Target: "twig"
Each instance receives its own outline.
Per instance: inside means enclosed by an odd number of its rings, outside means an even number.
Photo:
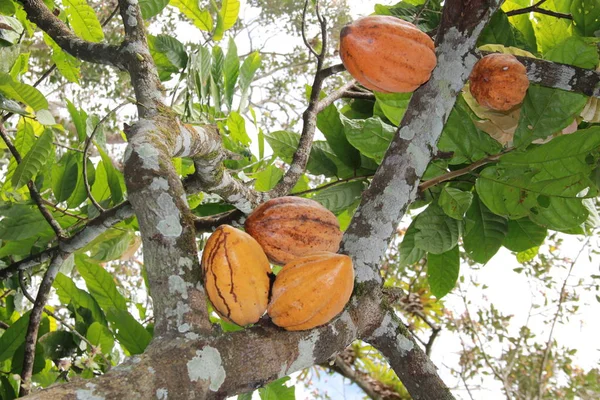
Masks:
[[[563,282],[560,293],[559,301],[557,306],[557,310],[554,316],[546,344],[546,346],[538,375],[538,380],[539,384],[538,389],[538,397],[542,398],[545,386],[542,380],[545,367],[549,357],[553,335],[556,323],[562,312],[562,306],[566,297],[566,286],[575,265],[581,255],[587,246],[592,236],[588,236],[575,258],[571,264],[567,275]]]
[[[301,26],[301,33],[303,41],[306,46],[309,50],[315,57],[319,58],[319,55],[308,41],[306,37],[305,27],[306,23],[306,14],[308,6],[309,0],[305,0],[302,17]]]
[[[42,198],[43,203],[51,207],[62,214],[76,219],[80,221],[87,221],[88,219],[72,213],[67,210],[61,208],[55,204],[47,200],[43,199]]]
[[[325,184],[315,188],[297,192],[290,193],[295,196],[300,196],[306,194],[311,193],[325,189],[329,187],[348,182],[356,180],[360,180],[367,179],[373,176],[373,174],[368,175],[357,176],[338,180]]]
[[[51,288],[58,271],[66,259],[69,255],[61,252],[55,255],[45,273],[41,283],[30,314],[27,332],[25,340],[25,347],[21,375],[21,383],[20,396],[25,396],[29,394],[31,389],[31,378],[34,364],[35,350],[41,317],[42,311],[45,307],[49,294]]]
[[[77,152],[82,153],[83,151],[79,149],[66,145],[62,144],[58,142],[54,141],[53,143],[55,146],[63,148],[69,150]]]
[[[324,79],[330,76],[346,70],[343,64],[339,63],[341,64],[336,64],[332,66],[323,69],[319,72],[317,73],[322,77],[320,78]]]
[[[103,124],[109,116],[125,105],[129,104],[129,100],[120,104],[108,112],[95,126],[92,132],[88,138],[87,136],[83,153],[83,174],[84,184],[88,197],[94,206],[99,210],[100,214],[106,211],[95,199],[92,194],[87,174],[87,155],[91,144],[97,131],[99,126]]]
[[[194,222],[195,228],[197,232],[206,232],[211,230],[217,226],[224,224],[230,224],[244,215],[241,211],[237,209],[233,209],[233,210],[218,214],[212,216],[200,217],[195,218]]]
[[[44,205],[43,200],[33,181],[30,180],[27,184],[31,198],[33,199],[44,218],[54,231],[59,240],[67,238],[67,235],[58,222]],[[20,153],[16,148],[7,134],[2,124],[0,124],[0,136],[15,159],[18,164],[22,161]]]
[[[547,15],[557,17],[555,18],[560,18],[572,20],[573,18],[571,14],[567,14],[540,8],[539,6],[546,2],[548,0],[541,0],[531,6],[506,12],[506,14],[508,17],[517,15],[526,14],[533,12]]]
[[[374,94],[360,91],[361,92],[349,90],[345,92],[344,92],[341,97],[344,98],[360,99],[371,100],[375,100],[376,98]]]
[[[0,321],[0,329],[7,330],[10,326],[4,322],[2,321]]]

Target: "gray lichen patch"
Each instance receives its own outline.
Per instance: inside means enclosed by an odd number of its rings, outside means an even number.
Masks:
[[[172,275],[168,277],[169,292],[173,295],[180,295],[184,299],[188,299],[187,289],[187,285],[185,281],[181,277],[177,275]]]
[[[212,391],[218,391],[225,380],[226,376],[226,372],[223,366],[221,355],[217,349],[206,345],[202,350],[197,350],[195,355],[191,360],[187,362],[187,369],[189,378],[191,382],[205,381],[209,381],[209,389]]]
[[[88,389],[77,389],[75,393],[76,397],[77,400],[105,400],[104,396],[94,395],[96,385],[90,382],[89,382],[85,384]]]
[[[162,193],[158,196],[157,203],[163,217],[163,219],[157,224],[157,229],[164,237],[177,238],[181,235],[183,228],[180,221],[180,213],[178,208],[170,195],[166,193]]]
[[[313,365],[315,360],[314,351],[320,335],[318,331],[313,331],[307,338],[301,339],[298,343],[298,356],[286,369],[284,364],[283,368],[286,371],[280,376],[285,376],[291,373]]]
[[[409,352],[413,350],[414,346],[414,344],[410,339],[403,335],[402,334],[398,334],[396,338],[396,347],[401,357],[402,357],[406,356]]]

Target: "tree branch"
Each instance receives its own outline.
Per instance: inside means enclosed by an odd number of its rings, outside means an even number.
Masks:
[[[101,64],[110,65],[118,68],[124,70],[126,66],[123,62],[120,56],[120,48],[115,46],[104,43],[95,43],[83,40],[77,36],[57,17],[47,7],[42,0],[19,0],[27,14],[28,19],[34,23],[45,32],[64,50],[75,57],[85,61]]]
[[[506,14],[508,17],[517,15],[526,14],[533,12],[543,14],[560,18],[572,20],[573,18],[571,14],[567,14],[540,8],[540,5],[546,2],[548,0],[540,0],[531,6],[506,12]]]

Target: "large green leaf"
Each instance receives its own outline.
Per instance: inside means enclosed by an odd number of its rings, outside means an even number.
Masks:
[[[123,310],[127,310],[126,299],[119,292],[117,288],[112,275],[99,265],[90,261],[86,256],[80,255],[76,255],[75,260],[77,269],[83,278],[90,293],[98,303],[103,310],[107,311],[111,309]]]
[[[532,22],[528,14],[521,14],[519,15],[511,16],[510,19],[511,24],[520,32],[523,38],[526,50],[536,53],[537,51],[537,43]],[[529,0],[505,0],[502,5],[502,10],[506,12],[531,6]]]
[[[361,181],[352,181],[329,187],[318,191],[312,199],[318,202],[335,214],[342,212],[354,203],[360,196],[364,188],[364,183]]]
[[[18,216],[12,217],[7,217],[0,220],[0,239],[16,241],[33,237],[50,232],[51,229],[40,212],[36,209],[27,209],[25,212]]]
[[[331,159],[333,158],[337,160],[340,165],[343,165],[341,161],[334,155],[329,145],[326,141],[314,141],[311,150],[307,166],[307,170],[314,175],[324,175],[328,177],[338,176],[338,169],[336,163]]]
[[[452,152],[455,153],[450,163],[459,164],[469,161],[476,161],[490,154],[494,154],[501,150],[501,145],[487,134],[477,129],[464,107],[459,103],[451,112],[448,120],[442,132],[439,140],[437,146],[440,151]]]
[[[71,356],[77,348],[77,347],[74,341],[74,336],[71,332],[59,330],[60,331],[53,331],[46,334],[40,338],[40,342],[44,349],[45,354],[49,359],[56,360],[62,358],[67,358]]]
[[[62,156],[60,161],[55,166],[52,170],[52,188],[55,199],[59,203],[68,199],[71,195],[77,185],[78,177],[78,155],[71,151],[68,151]]]
[[[403,239],[399,246],[400,260],[399,259],[400,266],[404,266],[413,264],[419,261],[426,255],[425,251],[417,247],[415,241],[415,236],[417,232],[415,225],[415,220],[413,220],[411,224],[406,231],[403,237]]]
[[[243,145],[248,146],[251,142],[251,140],[247,133],[245,124],[247,124],[245,120],[238,112],[232,111],[229,115],[227,119],[226,124],[232,139],[242,144]]]
[[[595,45],[587,42],[580,37],[572,36],[559,43],[545,54],[545,58],[549,60],[565,64],[568,64],[583,68],[591,69],[595,69],[599,62],[599,58],[598,51]],[[600,6],[596,8],[600,9]]]
[[[16,350],[24,343],[29,321],[29,312],[24,314],[7,329],[3,333],[0,337],[0,363],[13,357]]]
[[[543,53],[546,52],[568,37],[572,35],[572,26],[571,21],[562,18],[536,13],[536,23],[533,25],[536,36],[539,51]],[[557,2],[553,0],[546,0],[544,3],[543,8],[557,11]],[[568,13],[568,10],[563,11]]]
[[[112,334],[110,330],[105,326],[97,322],[93,322],[89,327],[86,334],[86,338],[95,346],[99,346],[104,354],[110,354],[113,348],[114,344],[114,339]]]
[[[150,334],[128,311],[124,310],[111,309],[108,312],[107,316],[112,325],[116,337],[120,344],[131,354],[142,354],[152,339]]]
[[[215,46],[212,48],[211,83],[211,88],[210,86],[211,95],[213,99],[215,109],[220,110],[221,106],[221,100],[223,93],[224,80],[223,71],[224,66],[225,56],[222,50],[219,46]]]
[[[111,159],[101,147],[97,145],[97,149],[100,154],[102,159],[102,163],[106,173],[107,180],[111,195],[113,204],[119,204],[123,199],[123,192],[124,180],[122,175],[114,166]]]
[[[161,13],[162,10],[169,4],[169,0],[139,0],[139,4],[143,18],[146,20],[151,18]]]
[[[63,0],[63,4],[65,7],[65,12],[68,18],[71,27],[76,34],[85,40],[93,42],[101,42],[104,38],[104,34],[100,23],[93,9],[88,5],[86,0]]]
[[[489,22],[485,27],[478,38],[477,45],[478,47],[486,44],[500,44],[508,47],[517,45],[517,41],[515,34],[516,29],[512,27],[509,22],[508,18],[503,10],[498,10],[493,15]]]
[[[13,79],[13,78],[9,73],[0,72],[0,92],[9,98],[26,104],[33,108],[36,111],[48,108],[48,103],[46,99],[40,91],[34,87],[26,84],[21,83]]]
[[[102,261],[108,261],[117,259],[128,249],[132,239],[132,233],[128,231],[120,231],[118,236],[102,241],[94,248],[91,257],[92,259]]]
[[[237,54],[237,48],[234,41],[231,37],[228,43],[228,47],[223,66],[224,84],[224,89],[225,103],[230,111],[231,109],[235,87],[239,74],[240,65],[239,58]]]
[[[32,373],[33,375],[37,374],[43,370],[45,366],[44,347],[40,343],[36,343],[34,354],[34,359]],[[22,372],[24,355],[25,349],[25,341],[15,351],[12,358],[11,365],[11,373],[17,374]]]
[[[334,104],[331,104],[318,114],[317,119],[317,127],[324,135],[330,147],[333,151],[338,159],[342,161],[347,166],[355,169],[360,166],[360,152],[350,144],[345,134],[344,127],[340,118],[344,118]]]
[[[111,194],[111,190],[109,186],[106,169],[104,166],[104,162],[100,161],[97,166],[95,173],[95,179],[92,188],[91,193],[95,200],[99,202],[106,199],[110,198]]]
[[[466,211],[468,210],[471,204],[473,197],[473,193],[448,186],[445,186],[442,190],[439,199],[439,204],[447,215],[458,220],[462,220]]]
[[[100,308],[95,299],[88,293],[85,290],[79,289],[71,279],[65,275],[59,272],[56,277],[53,285],[56,290],[61,302],[65,304],[72,303],[76,309],[80,307],[90,310],[93,320],[106,326],[107,322],[104,313]]]
[[[443,297],[451,291],[455,286],[458,279],[460,268],[460,258],[458,246],[455,247],[439,255],[430,253],[427,256],[427,277],[431,292],[439,299]]]
[[[501,246],[507,233],[508,225],[507,219],[492,212],[476,197],[473,201],[466,215],[465,232],[463,238],[465,250],[474,261],[484,264],[488,262],[497,252]]]
[[[582,36],[597,37],[600,29],[600,7],[598,4],[597,0],[572,0],[570,11],[573,18],[573,22],[575,31]]]
[[[383,122],[378,117],[374,117],[364,120],[355,120],[349,119],[342,115],[340,115],[341,120],[344,127],[346,137],[350,143],[364,155],[375,160],[379,164],[382,160],[396,131],[396,128]]]
[[[290,379],[289,377],[284,377],[270,383],[264,387],[263,387],[258,390],[259,394],[261,400],[295,400],[295,387],[293,386],[289,387],[284,383]]]
[[[578,115],[586,104],[587,98],[583,95],[550,88],[532,85],[528,90],[521,109],[521,113],[519,121],[514,137],[514,144],[518,147],[525,146],[535,139],[543,139],[563,129],[573,122],[574,117]]]
[[[408,106],[412,93],[388,93],[374,92],[378,104],[387,119],[395,125],[398,126],[400,123]]]
[[[241,97],[240,102],[240,111],[242,111],[246,108],[249,94],[249,88],[252,81],[256,72],[261,65],[261,58],[259,53],[255,51],[247,56],[244,60],[241,66],[239,76],[239,85],[241,93],[240,94]]]
[[[585,223],[589,216],[589,211],[583,203],[583,199],[579,198],[569,198],[551,197],[548,205],[541,206],[533,209],[529,216],[536,223],[549,229],[568,232],[572,229],[576,228]]]
[[[183,69],[187,66],[188,60],[188,56],[184,46],[180,41],[173,37],[165,34],[161,34],[154,37],[152,41],[152,50],[156,52],[164,54],[170,63],[178,69]]]
[[[52,50],[52,60],[61,74],[69,81],[75,83],[79,83],[80,67],[81,62],[73,56],[63,51],[61,47],[51,38],[46,34],[44,34],[44,41]]]
[[[199,6],[199,2],[195,0],[171,0],[170,4],[176,7],[186,16],[191,19],[195,26],[204,31],[211,31],[213,27],[213,23],[211,15],[208,11],[204,10],[200,10]]]
[[[528,218],[523,218],[521,219],[508,221],[508,232],[504,239],[502,245],[511,251],[522,252],[542,244],[546,238],[547,232],[546,228],[534,223]]]
[[[237,20],[239,12],[240,6],[240,0],[223,0],[221,9],[218,11],[217,18],[217,23],[215,29],[213,33],[213,40],[217,41],[221,40],[224,32],[229,29],[234,25]]]
[[[87,113],[82,110],[78,110],[72,102],[67,99],[67,108],[71,117],[72,122],[75,126],[78,139],[80,143],[84,142],[88,135],[86,123],[87,119]]]
[[[283,176],[283,172],[280,169],[273,165],[269,165],[268,167],[252,176],[256,179],[255,184],[255,189],[259,191],[264,192],[271,190],[280,181]]]
[[[437,205],[432,204],[424,211],[416,217],[415,226],[416,231],[414,240],[417,247],[430,253],[437,254],[441,254],[455,247],[461,234],[462,228],[462,222],[456,220],[446,215],[442,209]]]
[[[74,208],[78,206],[87,199],[87,192],[85,187],[85,183],[83,177],[83,156],[78,154],[77,158],[78,162],[78,166],[81,167],[81,172],[78,171],[76,185],[71,195],[67,200],[67,204],[69,208]],[[87,162],[87,168],[88,182],[90,186],[94,185],[96,173],[92,161],[88,159]]]
[[[53,134],[51,129],[46,129],[43,134],[39,137],[15,170],[11,180],[14,189],[18,189],[26,184],[35,177],[52,153],[53,145]]]

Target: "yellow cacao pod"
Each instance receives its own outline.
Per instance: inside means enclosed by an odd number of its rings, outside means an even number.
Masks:
[[[267,311],[274,324],[291,331],[310,329],[325,324],[342,311],[349,299],[353,290],[354,272],[351,258],[345,255],[336,254],[327,252],[319,252],[311,255],[299,258],[285,265],[277,276],[273,285],[271,299]]]
[[[337,252],[342,238],[342,234],[336,216],[316,201],[303,198],[289,196],[272,199],[262,204],[253,211],[245,222],[245,230],[258,241],[269,258],[273,263],[282,265],[299,257],[319,251]]]
[[[529,82],[526,69],[524,65],[520,63],[516,57],[510,54],[488,54],[476,63],[469,77],[471,94],[481,106],[494,110],[501,111],[506,111],[519,104],[523,101],[529,86]]]
[[[221,225],[215,230],[206,243],[202,257],[202,268],[204,284],[208,296],[215,310],[223,317],[237,324],[242,326],[257,322],[266,310],[268,302],[271,268],[265,253],[257,242],[251,236],[244,232],[228,225]]]

